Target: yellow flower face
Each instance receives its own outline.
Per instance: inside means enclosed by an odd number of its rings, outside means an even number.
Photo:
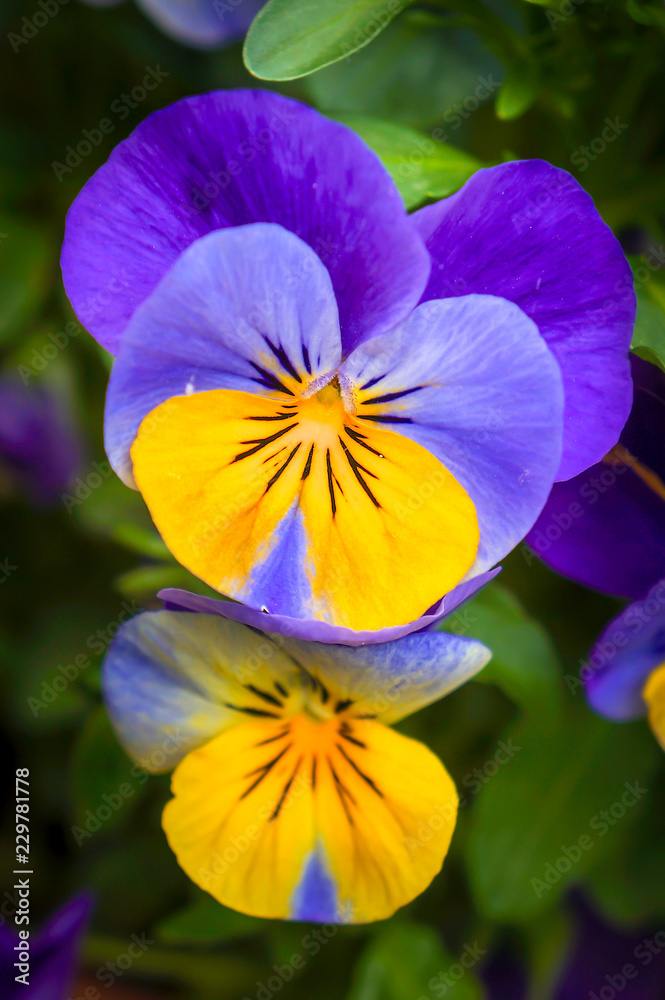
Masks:
[[[458,799],[454,784],[439,760],[425,746],[391,730],[388,725],[446,693],[485,665],[490,654],[479,642],[438,633],[418,633],[390,643],[350,648],[267,635],[217,616],[170,612],[142,614],[125,625],[110,650],[104,670],[104,690],[111,717],[125,747],[144,766],[149,766],[152,748],[172,743],[173,797],[164,810],[163,825],[170,844],[186,874],[223,904],[255,916],[336,922],[364,922],[385,918],[424,890],[441,868],[455,826]]]

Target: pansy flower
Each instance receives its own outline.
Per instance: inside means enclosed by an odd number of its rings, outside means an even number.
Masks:
[[[278,634],[267,635],[219,616],[167,611],[143,613],[122,626],[107,655],[103,671],[103,688],[109,714],[124,747],[146,770],[174,770],[171,799],[164,809],[163,826],[171,846],[187,875],[225,905],[256,916],[330,922],[366,922],[385,918],[423,891],[441,868],[455,825],[458,801],[454,784],[439,760],[426,747],[388,727],[449,692],[481,670],[491,653],[478,641],[437,632],[413,634],[394,642],[354,647],[308,642]]]
[[[263,91],[216,93],[183,100],[144,121],[88,183],[70,210],[62,261],[66,288],[82,322],[116,357],[107,399],[106,442],[112,464],[127,484],[140,488],[158,528],[177,559],[214,588],[258,611],[360,631],[402,626],[422,617],[447,593],[489,571],[531,528],[557,476],[567,478],[599,460],[615,442],[631,406],[627,351],[635,308],[629,270],[618,244],[581,188],[568,174],[540,161],[511,163],[479,172],[455,195],[408,218],[393,182],[375,155],[349,130],[290,100]]]
[[[80,445],[72,423],[71,415],[61,399],[51,389],[24,385],[13,376],[3,374],[0,378],[0,481],[5,481],[10,489],[15,485],[22,490],[30,504],[38,509],[56,505],[70,484],[80,463]]]
[[[551,568],[575,581],[602,592],[621,597],[640,598],[665,574],[665,373],[658,367],[632,354],[631,363],[634,391],[633,408],[617,442],[597,464],[567,482],[556,484],[540,517],[527,538],[527,543]]]
[[[137,0],[138,5],[149,18],[166,34],[178,41],[197,48],[212,48],[229,44],[244,36],[254,17],[267,0]],[[84,0],[88,5],[98,7],[116,6],[123,0]]]
[[[606,627],[581,670],[581,677],[585,684],[588,701],[595,711],[613,721],[625,721],[647,715],[652,730],[665,750],[665,577],[656,583],[642,599],[631,603]]]

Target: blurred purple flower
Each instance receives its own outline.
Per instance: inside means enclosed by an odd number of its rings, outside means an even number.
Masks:
[[[641,598],[665,573],[665,374],[659,367],[633,355],[631,360],[634,394],[632,410],[617,445],[598,463],[568,481],[555,483],[544,510],[526,539],[527,543],[551,568],[577,582],[602,592],[622,597]]]
[[[1,993],[3,1000],[65,1000],[72,985],[77,968],[80,945],[92,907],[92,898],[86,893],[81,893],[72,899],[53,915],[38,934],[31,934],[27,950],[29,954],[27,980],[15,978],[25,973],[19,947],[20,937],[7,927],[0,927],[0,981],[3,985]]]
[[[137,0],[138,5],[149,18],[166,34],[178,41],[197,48],[213,48],[233,43],[246,33],[254,17],[264,5],[267,0]],[[123,0],[84,0],[89,6],[104,7],[115,6]]]
[[[61,401],[49,390],[23,385],[10,376],[1,376],[0,381],[0,471],[19,483],[30,503],[36,507],[47,507],[56,503],[69,484],[79,464],[80,457],[79,446],[69,415],[64,411]]]
[[[605,922],[578,892],[571,897],[574,916],[574,931],[561,973],[551,994],[551,1000],[611,1000],[619,995],[622,1000],[661,1000],[665,993],[665,932],[648,930],[620,930]],[[528,979],[525,964],[510,950],[502,948],[493,955],[480,972],[487,991],[487,1000],[529,1000]]]

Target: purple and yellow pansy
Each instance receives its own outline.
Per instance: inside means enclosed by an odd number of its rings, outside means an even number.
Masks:
[[[122,626],[107,655],[103,673],[103,688],[108,712],[124,747],[146,770],[174,770],[171,799],[163,812],[163,826],[170,844],[187,875],[225,905],[259,917],[349,923],[384,919],[424,890],[441,868],[455,825],[458,801],[454,784],[440,761],[424,746],[388,727],[448,693],[481,670],[491,654],[480,642],[436,631],[409,635],[392,642],[353,647],[305,641],[277,633],[269,635],[220,616],[167,611],[143,613]]]
[[[70,210],[62,262],[67,292],[83,323],[116,357],[107,399],[106,437],[111,463],[128,485],[140,488],[158,528],[177,559],[213,587],[256,611],[359,633],[418,626],[445,596],[482,578],[532,527],[556,478],[572,477],[608,453],[629,414],[631,391],[627,354],[635,308],[630,271],[616,240],[573,177],[541,161],[515,162],[480,171],[454,196],[407,217],[393,182],[379,161],[354,133],[294,101],[260,90],[187,98],[145,120],[88,183]]]

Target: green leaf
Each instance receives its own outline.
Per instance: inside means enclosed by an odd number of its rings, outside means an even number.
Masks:
[[[427,199],[438,199],[448,196],[460,188],[476,170],[483,166],[482,162],[468,154],[445,143],[439,142],[411,128],[367,116],[348,114],[336,115],[338,120],[355,130],[380,158],[395,182],[404,200],[407,209],[412,209]]]
[[[121,747],[109,721],[105,709],[100,706],[89,715],[74,747],[71,775],[71,786],[74,803],[74,823],[87,833],[95,835],[101,830],[112,831],[128,816],[145,787],[145,775],[143,771],[138,771]],[[80,843],[87,843],[89,837],[78,834]]]
[[[505,121],[511,121],[520,117],[533,106],[538,97],[540,89],[540,83],[539,78],[531,63],[526,63],[514,69],[507,76],[498,93],[495,106],[497,117]]]
[[[258,78],[272,80],[289,80],[306,75],[343,58],[368,44],[398,14],[414,0],[388,0],[384,5],[377,8],[376,0],[300,0],[297,4],[290,0],[270,0],[253,21],[246,38],[244,49],[244,57],[247,68]]]
[[[500,85],[502,67],[473,32],[450,27],[425,29],[408,16],[392,22],[370,47],[357,52],[347,60],[328,67],[308,77],[303,84],[314,105],[322,112],[336,116],[340,113],[370,116],[428,130],[436,140],[458,142],[456,136],[466,133],[484,113],[490,114],[490,104]]]
[[[610,922],[643,925],[660,922],[665,918],[665,854],[662,843],[663,774],[657,777],[658,784],[650,785],[648,798],[631,831],[631,836],[623,839],[618,852],[609,858],[605,858],[590,871],[586,884],[598,905],[606,915]]]
[[[665,371],[665,285],[659,277],[648,270],[645,265],[635,262],[634,269],[636,278],[635,283],[637,302],[637,312],[631,347],[632,351],[646,360],[659,365]],[[640,280],[643,270],[648,275],[647,280]]]
[[[483,787],[476,802],[467,843],[467,857],[471,884],[480,910],[490,918],[524,921],[552,906],[569,885],[580,880],[629,831],[647,797],[640,791],[632,798],[629,788],[649,788],[657,753],[655,743],[641,722],[619,726],[594,717],[584,706],[568,715],[557,729],[546,733],[531,721],[510,732],[509,737],[521,751]],[[624,795],[632,804],[622,804]]]
[[[6,216],[0,216],[0,342],[6,343],[15,335],[42,305],[48,292],[53,260],[52,248],[46,235],[40,230],[23,221]]]
[[[144,603],[155,597],[161,589],[170,588],[178,588],[192,591],[198,594],[222,599],[222,595],[213,590],[178,564],[171,565],[163,564],[140,566],[116,577],[114,584],[116,588],[123,596],[131,598]]]
[[[156,929],[157,937],[166,944],[175,945],[211,945],[255,935],[265,928],[265,922],[224,907],[207,893],[200,893],[194,902],[187,907],[161,921]]]
[[[548,634],[539,624],[530,619],[515,596],[499,584],[493,583],[486,587],[462,609],[442,621],[438,626],[439,630],[466,634],[483,642],[492,650],[492,660],[476,679],[481,682],[495,684],[523,709],[537,718],[543,727],[554,724],[561,715],[562,707],[561,667]]]
[[[446,951],[435,931],[429,927],[407,922],[400,918],[381,927],[362,956],[355,971],[351,990],[346,1000],[412,1000],[431,995],[441,996],[453,983],[455,1000],[482,1000],[485,994],[473,972]],[[475,942],[465,946],[470,956],[478,961],[478,955],[474,955]]]

